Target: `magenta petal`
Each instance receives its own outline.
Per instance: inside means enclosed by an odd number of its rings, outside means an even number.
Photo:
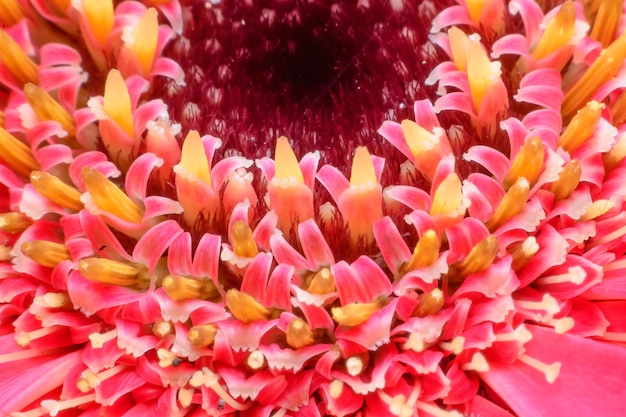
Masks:
[[[187,231],[179,235],[172,243],[170,246],[167,259],[168,269],[171,274],[182,275],[193,275],[192,272],[191,235]]]
[[[533,333],[533,339],[525,345],[528,355],[545,363],[559,362],[562,364],[559,376],[553,384],[546,382],[544,374],[518,361],[512,364],[491,363],[489,372],[481,374],[481,378],[521,417],[552,416],[563,415],[564,408],[567,404],[567,414],[574,416],[592,416],[615,417],[623,416],[624,375],[626,375],[626,349],[622,347],[595,341],[567,334],[558,335],[551,329],[529,325],[528,329]]]
[[[314,220],[310,219],[299,224],[298,229],[298,233],[304,254],[312,265],[321,266],[328,266],[335,263],[334,257],[332,251],[319,228]]]
[[[192,268],[193,270],[193,275],[200,276],[206,276],[212,278],[217,285],[219,261],[219,256],[221,237],[213,234],[205,233],[197,246]]]
[[[380,248],[382,256],[393,274],[397,275],[400,267],[411,258],[411,252],[391,219],[387,216],[374,223],[373,229],[375,238]]]
[[[173,220],[168,220],[149,229],[142,237],[137,244],[133,252],[133,256],[135,260],[144,263],[152,273],[158,261],[168,247],[183,231],[179,225]]]

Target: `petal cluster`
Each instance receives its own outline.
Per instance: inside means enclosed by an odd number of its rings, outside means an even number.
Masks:
[[[348,168],[327,163],[318,150],[297,156],[290,138],[278,137],[265,157],[253,161],[232,149],[225,158],[215,156],[223,140],[195,130],[186,131],[168,115],[166,100],[153,96],[154,78],[166,77],[174,88],[185,88],[183,67],[163,55],[170,39],[184,39],[185,9],[178,1],[5,1],[0,10],[0,167],[0,412],[11,416],[100,415],[384,416],[561,415],[563,404],[570,404],[575,415],[620,416],[626,366],[625,195],[626,37],[620,24],[623,2],[565,2],[545,12],[531,0],[463,2],[445,9],[432,21],[429,62],[442,55],[427,80],[437,94],[414,102],[414,119],[383,121],[376,139],[402,156],[395,173],[365,145],[346,157]]]

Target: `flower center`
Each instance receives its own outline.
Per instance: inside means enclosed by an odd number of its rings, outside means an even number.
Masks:
[[[428,6],[417,0],[390,2],[386,0],[317,2],[285,1],[244,2],[232,0],[210,2],[189,0],[183,2],[187,14],[186,33],[166,50],[166,55],[183,65],[186,75],[186,87],[179,88],[171,84],[157,84],[155,92],[166,98],[172,119],[182,124],[183,131],[193,129],[219,137],[223,140],[222,154],[234,149],[249,158],[265,157],[268,145],[283,135],[294,140],[294,151],[299,155],[314,149],[321,150],[323,161],[345,166],[358,145],[366,145],[370,151],[384,158],[393,152],[376,132],[383,120],[412,118],[412,102],[433,94],[424,87],[424,80],[432,68],[429,57],[424,47],[435,2]]]

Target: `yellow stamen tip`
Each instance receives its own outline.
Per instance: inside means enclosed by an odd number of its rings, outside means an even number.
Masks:
[[[104,46],[113,27],[114,21],[114,8],[112,0],[83,0],[84,8],[88,22],[98,42]]]
[[[538,137],[534,137],[525,143],[515,158],[509,170],[505,176],[503,181],[505,189],[507,189],[521,177],[525,177],[531,185],[535,183],[540,173],[543,166],[545,150],[542,141]]]
[[[146,289],[149,285],[150,277],[145,266],[115,261],[102,258],[84,258],[78,262],[78,268],[80,273],[86,278],[102,283],[139,289]]]
[[[383,303],[378,301],[367,303],[359,303],[357,302],[344,305],[340,307],[333,307],[331,310],[331,314],[334,321],[341,325],[348,326],[356,326],[365,323],[372,315],[383,307]]]
[[[39,264],[51,268],[56,267],[60,262],[71,259],[69,251],[64,244],[40,240],[23,242],[21,246],[21,251],[27,256]]]
[[[527,179],[521,176],[510,188],[503,197],[493,215],[486,225],[490,231],[494,231],[508,221],[509,219],[518,214],[523,210],[527,203],[530,190],[530,185]]]
[[[57,121],[70,136],[76,135],[76,130],[74,118],[44,89],[32,83],[26,83],[23,90],[26,100],[40,120],[45,121]]]
[[[493,235],[491,235],[486,238],[477,244],[463,260],[455,263],[450,266],[449,273],[452,281],[454,281],[474,273],[480,272],[488,268],[493,262],[497,254],[498,246],[497,238]]]
[[[275,177],[280,181],[293,179],[299,183],[304,183],[303,175],[298,163],[298,160],[286,137],[280,137],[277,141],[276,145],[275,160]]]
[[[96,205],[102,210],[112,214],[126,221],[134,223],[141,223],[143,218],[144,211],[140,208],[117,186],[98,171],[89,167],[83,167],[82,174],[85,187]]]
[[[14,41],[12,37],[7,34],[4,30],[0,29],[0,45],[3,45],[0,49],[0,60],[13,76],[23,83],[29,83],[39,84],[39,67],[27,56],[18,43]]]
[[[582,168],[580,163],[576,160],[572,160],[567,164],[559,175],[559,179],[552,184],[549,189],[555,196],[555,201],[560,201],[570,196],[573,191],[577,188],[582,174]]]
[[[188,132],[182,146],[182,151],[180,164],[186,171],[205,183],[210,187],[212,183],[210,174],[209,163],[202,140],[198,132],[194,130]]]
[[[410,260],[404,265],[402,267],[400,272],[403,274],[425,266],[431,265],[438,259],[441,242],[437,233],[433,230],[429,228],[422,236],[416,245]]]
[[[208,299],[220,295],[213,281],[207,278],[199,279],[175,275],[167,275],[162,282],[162,286],[165,291],[173,300],[180,301],[196,299]]]
[[[450,46],[453,60],[458,70],[462,72],[466,72],[467,68],[467,49],[469,41],[469,37],[461,30],[453,26],[448,31]]]
[[[456,173],[450,173],[439,185],[433,196],[430,212],[432,216],[446,214],[455,217],[460,214],[459,210],[462,206],[463,201],[462,184],[460,179]]]
[[[423,295],[413,313],[413,316],[419,317],[423,317],[434,314],[438,313],[444,305],[444,296],[443,291],[438,288],[436,288],[431,291]]]
[[[587,140],[592,136],[601,117],[602,111],[605,105],[594,100],[589,102],[577,112],[559,139],[558,144],[565,150],[571,153],[577,149]]]
[[[28,177],[32,171],[40,169],[39,163],[34,158],[29,146],[19,140],[4,129],[5,128],[0,127],[0,158],[11,168],[21,175]]]
[[[130,97],[128,89],[120,72],[116,69],[112,69],[108,74],[105,84],[103,103],[104,112],[119,125],[121,129],[125,132],[133,139],[135,135],[134,130],[134,123],[132,117],[132,110]]]
[[[266,307],[249,295],[235,289],[230,289],[226,294],[226,305],[234,316],[239,320],[248,323],[270,319],[271,311]]]
[[[202,325],[195,326],[190,329],[188,333],[188,338],[191,343],[196,347],[207,347],[213,344],[217,333],[217,329],[214,325],[210,324]]]
[[[149,8],[140,20],[133,34],[134,40],[132,47],[136,52],[145,75],[150,74],[154,59],[157,46],[158,34],[158,14],[155,8]]]
[[[314,344],[315,340],[313,333],[310,328],[308,324],[304,321],[299,318],[291,322],[288,326],[286,332],[286,340],[288,345],[293,348],[296,349]]]
[[[562,6],[547,26],[542,37],[536,47],[532,50],[532,55],[535,60],[539,60],[549,55],[557,50],[564,45],[571,41],[575,31],[576,14],[574,5],[572,1],[567,1]]]
[[[233,251],[237,255],[243,257],[252,258],[258,254],[258,249],[254,240],[251,228],[243,221],[237,221],[233,224],[231,236]]]
[[[312,294],[327,294],[336,290],[334,276],[330,270],[331,269],[324,267],[314,275],[308,287],[307,291]]]
[[[46,172],[38,171],[33,171],[30,176],[31,183],[38,193],[52,201],[70,210],[77,211],[81,210],[83,208],[83,204],[80,200],[81,194],[79,190],[65,183],[55,176]]]
[[[376,184],[377,182],[374,165],[370,155],[366,147],[358,147],[355,152],[350,179],[350,186],[353,187],[366,186],[372,184]]]
[[[499,61],[491,62],[481,43],[475,40],[470,39],[467,48],[467,74],[475,113],[479,112],[484,98],[490,88],[496,84],[500,80],[501,72],[501,65]]]

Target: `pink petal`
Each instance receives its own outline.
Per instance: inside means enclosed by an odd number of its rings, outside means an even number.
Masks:
[[[151,153],[143,153],[133,162],[128,171],[126,176],[125,185],[126,194],[136,203],[141,202],[145,199],[147,192],[148,181],[154,168],[162,166],[164,160]]]
[[[332,251],[322,233],[314,220],[310,219],[303,222],[298,225],[298,234],[304,254],[311,265],[322,266],[329,266],[335,262]]]
[[[374,223],[374,235],[384,259],[394,276],[398,274],[399,268],[410,259],[412,254],[393,222],[388,216]]]
[[[133,253],[133,257],[136,261],[144,263],[148,267],[150,272],[154,271],[156,265],[160,258],[169,246],[183,231],[179,225],[173,220],[168,220],[151,228],[144,234],[135,247]]]
[[[385,344],[389,343],[391,324],[394,316],[397,299],[393,299],[389,304],[379,311],[375,312],[366,322],[360,325],[352,327],[340,326],[335,330],[335,336],[339,339],[349,340],[362,346],[371,351],[376,350]]]
[[[544,374],[518,361],[512,364],[490,363],[490,370],[479,375],[520,417],[534,417],[538,415],[560,415],[563,410],[563,404],[567,404],[569,415],[623,416],[623,377],[626,373],[626,349],[619,347],[567,334],[558,335],[551,329],[529,325],[528,328],[533,335],[533,339],[525,345],[528,355],[548,364],[559,361],[562,365],[559,375],[553,385],[546,382]]]
[[[167,259],[168,269],[171,274],[180,275],[193,275],[192,270],[191,236],[189,232],[185,232],[178,235],[178,236],[172,243],[169,248]]]

